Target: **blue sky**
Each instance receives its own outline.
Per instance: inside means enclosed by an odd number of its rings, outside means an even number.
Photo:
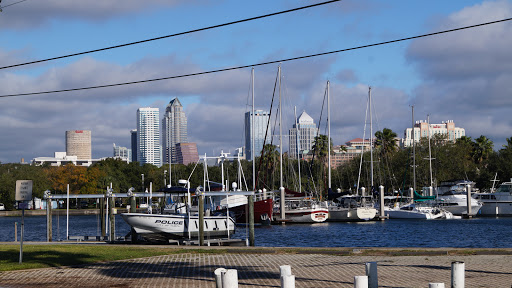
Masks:
[[[293,124],[293,106],[299,111],[305,110],[315,119],[319,119],[325,82],[331,80],[332,112],[332,136],[335,146],[362,135],[367,92],[370,85],[378,121],[374,130],[390,128],[400,136],[411,123],[409,105],[414,104],[416,120],[426,119],[428,113],[433,124],[452,119],[473,138],[485,135],[493,140],[497,149],[512,135],[511,90],[508,84],[512,80],[511,23],[507,22],[454,33],[307,59],[282,63],[285,132]],[[512,17],[512,1],[491,1],[452,0],[409,1],[345,0],[309,9],[157,41],[39,64],[0,70],[0,95],[82,87],[163,77],[258,63],[360,46]],[[189,140],[197,143],[200,153],[216,154],[243,146],[243,113],[247,111],[250,69],[129,86],[34,96],[0,98],[1,163],[16,162],[42,156],[52,156],[54,151],[65,151],[65,130],[92,129],[93,158],[106,157],[112,154],[112,144],[129,146],[130,129],[135,128],[136,109],[143,106],[158,107],[163,112],[167,103],[177,96],[184,105],[189,123]],[[222,1],[112,0],[108,1],[28,0],[5,8],[0,17],[0,66],[63,55],[177,33],[294,8],[318,2],[312,1]],[[255,67],[256,108],[268,110],[278,64]],[[3,0],[4,6],[17,1]]]

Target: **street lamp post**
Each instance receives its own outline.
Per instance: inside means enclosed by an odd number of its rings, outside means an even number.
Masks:
[[[142,190],[140,191],[144,192],[144,174],[141,174],[142,180]]]

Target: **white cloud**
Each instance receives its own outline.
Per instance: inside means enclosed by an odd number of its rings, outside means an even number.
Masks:
[[[408,61],[416,66],[424,79],[423,83],[414,91],[415,97],[414,101],[416,105],[428,113],[435,115],[443,120],[454,119],[456,125],[465,128],[467,135],[475,137],[485,135],[491,138],[496,142],[503,142],[505,138],[510,137],[512,129],[512,117],[510,113],[503,113],[503,109],[512,106],[512,89],[509,84],[512,80],[512,55],[509,51],[512,46],[512,36],[509,32],[512,28],[512,23],[505,22],[447,34],[416,40],[410,46],[407,52]],[[477,24],[506,18],[512,16],[512,4],[508,1],[487,1],[480,4],[466,8],[451,15],[436,27],[432,27],[434,31]]]

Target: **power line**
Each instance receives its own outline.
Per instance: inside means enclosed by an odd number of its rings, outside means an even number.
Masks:
[[[291,61],[315,57],[333,54],[355,50],[383,45],[405,41],[432,36],[442,34],[463,30],[499,23],[510,21],[512,18],[507,18],[505,19],[499,20],[467,26],[446,30],[425,34],[404,38],[387,41],[349,48],[314,54],[264,62],[240,66],[224,68],[220,69],[172,76],[127,82],[94,86],[58,90],[26,93],[0,95],[0,98],[9,97],[36,95],[66,92],[104,88],[153,82],[159,81],[196,76],[242,69],[248,68]]]
[[[20,0],[20,1],[13,3],[3,6],[0,7],[0,12],[7,7],[17,4],[19,4],[19,3],[27,1],[28,0]],[[1,0],[0,1],[1,3]]]
[[[76,53],[55,57],[44,59],[28,62],[6,66],[0,67],[0,70],[10,68],[28,65],[66,58],[76,56],[98,52],[118,48],[159,40],[193,33],[208,30],[232,25],[255,20],[269,17],[287,13],[293,12],[318,6],[329,4],[334,2],[343,1],[341,0],[332,0],[328,1],[314,4],[291,9],[259,16],[249,18],[221,24],[211,26],[168,35],[123,44]]]

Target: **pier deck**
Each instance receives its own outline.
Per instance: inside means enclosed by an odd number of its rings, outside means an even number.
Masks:
[[[215,287],[214,270],[221,267],[238,270],[239,287],[280,287],[279,265],[291,265],[292,274],[296,276],[296,287],[353,287],[354,276],[365,275],[365,262],[376,261],[378,265],[379,287],[428,287],[429,282],[444,282],[446,287],[450,287],[451,261],[465,261],[465,287],[512,287],[512,270],[510,266],[512,255],[512,249],[498,250],[488,249],[476,255],[465,256],[458,253],[451,256],[449,250],[426,249],[423,253],[403,250],[399,253],[390,253],[388,249],[372,249],[375,255],[367,255],[364,249],[332,249],[326,254],[326,250],[310,248],[295,249],[291,252],[285,248],[221,248],[209,247],[205,249],[225,249],[224,253],[215,254],[207,253],[186,253],[95,264],[73,267],[62,267],[6,272],[0,272],[0,287],[75,287]],[[397,254],[401,256],[391,256]]]

